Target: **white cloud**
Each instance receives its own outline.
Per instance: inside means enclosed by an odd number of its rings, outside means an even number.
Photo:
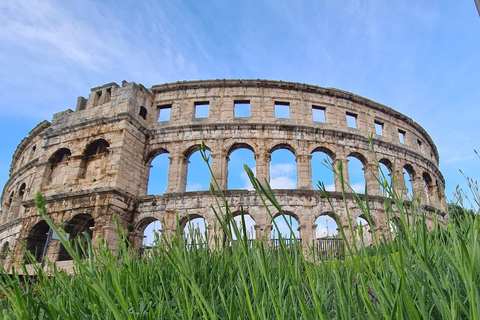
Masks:
[[[288,177],[276,177],[270,181],[270,185],[272,189],[295,189],[296,187],[296,181]]]
[[[271,165],[270,170],[270,174],[272,178],[275,178],[281,176],[286,176],[290,175],[295,174],[296,168],[294,164],[292,163],[277,163],[279,164],[275,164]]]
[[[336,185],[333,184],[325,186],[326,191],[335,191],[335,186]]]
[[[206,188],[203,188],[201,183],[188,183],[186,187],[186,191],[196,191],[203,190]]]
[[[246,172],[244,170],[240,172],[240,178],[244,183],[244,189],[251,190],[253,190],[253,186]],[[256,176],[256,167],[251,168],[251,169],[254,175]]]
[[[351,185],[351,188],[357,193],[364,193],[365,191],[365,185],[362,183],[355,183]]]

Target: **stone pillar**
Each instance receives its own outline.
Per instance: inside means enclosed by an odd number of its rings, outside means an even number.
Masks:
[[[186,187],[187,173],[188,159],[182,154],[178,154],[180,155],[169,156],[170,161],[167,186],[166,192],[181,192],[185,191]]]
[[[227,189],[228,181],[228,164],[229,158],[227,154],[223,152],[218,153],[211,153],[212,163],[211,165],[213,174],[217,181],[221,189]],[[215,187],[215,183],[212,176],[212,183]]]
[[[395,168],[395,170],[393,176],[395,183],[394,182],[394,187],[395,189],[402,198],[403,199],[408,199],[407,186],[404,175],[403,168],[399,167],[401,168]]]
[[[364,169],[365,180],[367,188],[367,191],[369,195],[382,195],[380,184],[378,180],[379,176],[379,171],[378,166],[375,162],[371,162],[364,166],[363,171]]]
[[[270,182],[270,165],[271,155],[268,153],[255,153],[254,158],[255,156],[256,166],[256,176],[259,181],[263,185],[265,181]]]
[[[412,189],[413,199],[415,200],[419,198],[423,204],[424,201],[423,196],[424,198],[423,185],[423,179],[418,175],[413,176],[415,177],[411,177],[412,182],[412,186],[413,190]]]
[[[297,189],[313,190],[312,181],[312,171],[311,162],[312,154],[299,154],[296,156],[297,170]]]
[[[338,163],[341,163],[342,165],[343,180],[347,183],[349,183],[348,161],[348,160],[343,158],[337,157],[333,162],[333,164],[335,172],[334,177],[335,191],[340,192],[342,191],[342,183],[338,166],[337,167]],[[345,191],[349,191],[347,187]]]

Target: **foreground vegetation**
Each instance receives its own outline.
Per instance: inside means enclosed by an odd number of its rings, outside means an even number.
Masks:
[[[377,248],[366,247],[360,242],[346,245],[346,259],[313,263],[315,257],[303,255],[298,243],[293,240],[298,250],[280,240],[280,247],[275,251],[260,242],[251,243],[246,240],[246,230],[228,222],[231,218],[228,205],[215,208],[219,223],[229,239],[239,238],[232,247],[221,246],[218,238],[214,250],[203,245],[202,235],[196,234],[197,243],[191,245],[183,238],[159,239],[146,258],[139,259],[125,241],[121,241],[117,252],[111,252],[101,242],[98,251],[86,246],[86,258],[79,254],[65,239],[61,240],[75,261],[75,274],[69,275],[52,267],[53,276],[48,274],[38,267],[36,277],[21,278],[16,272],[10,277],[1,269],[0,287],[2,294],[0,302],[1,318],[10,319],[332,319],[480,319],[480,296],[479,292],[480,276],[480,217],[459,206],[455,207],[455,218],[445,227],[437,224],[434,230],[427,230],[415,206],[405,204],[391,186],[386,186],[387,196],[385,203],[387,215],[393,215],[392,205],[396,207],[400,227],[389,237],[397,239],[392,242],[376,235]],[[266,203],[271,203],[281,211],[270,189],[261,186],[248,170],[255,189]],[[369,218],[368,206],[357,197],[357,203]],[[37,196],[37,203],[41,213],[45,214],[42,196]],[[212,186],[220,202],[224,200],[220,191]]]

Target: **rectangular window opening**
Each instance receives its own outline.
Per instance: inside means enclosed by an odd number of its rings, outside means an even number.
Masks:
[[[317,106],[313,105],[312,108],[313,121],[316,122],[326,122],[326,118],[325,113],[326,113],[326,109],[325,107]]]
[[[274,104],[275,110],[275,118],[284,118],[289,119],[290,117],[290,104],[287,102],[275,102],[275,106]]]
[[[418,149],[421,150],[422,145],[422,141],[419,139],[417,139]]]
[[[375,126],[375,131],[377,135],[383,135],[383,125],[385,125],[381,122],[377,121],[374,122]]]
[[[346,114],[347,126],[351,128],[357,128],[357,115],[352,113],[347,112]]]
[[[405,136],[406,132],[400,129],[398,130],[399,140],[403,145],[405,142]]]
[[[200,102],[195,102],[195,118],[208,118],[209,114],[209,101],[204,101]]]
[[[158,122],[162,122],[169,121],[170,119],[170,115],[172,106],[171,104],[168,104],[164,105],[157,106],[157,107],[159,110]]]
[[[250,117],[250,101],[246,100],[247,101],[241,100],[243,101],[234,101],[234,117]]]

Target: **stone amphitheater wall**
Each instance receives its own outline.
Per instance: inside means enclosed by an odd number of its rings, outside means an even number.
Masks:
[[[345,181],[349,180],[348,159],[351,155],[362,162],[372,213],[372,227],[384,234],[388,229],[379,182],[375,176],[378,171],[377,159],[391,169],[405,198],[409,202],[403,168],[411,174],[413,195],[419,198],[423,209],[443,219],[446,209],[444,190],[445,182],[438,168],[439,160],[437,149],[427,132],[411,119],[388,107],[345,91],[302,84],[267,80],[208,80],[171,83],[154,86],[149,89],[131,82],[123,82],[122,86],[112,83],[92,89],[88,98],[79,97],[75,111],[67,110],[54,115],[51,123],[45,121],[36,126],[19,145],[12,158],[10,177],[2,192],[0,222],[0,246],[7,246],[14,251],[17,258],[24,257],[23,243],[40,243],[44,238],[33,231],[42,221],[35,208],[33,198],[38,190],[45,194],[48,213],[57,223],[84,224],[95,239],[105,237],[114,246],[117,239],[113,215],[117,215],[123,227],[131,226],[131,240],[135,247],[140,247],[144,225],[155,220],[163,221],[162,227],[165,234],[173,234],[177,231],[176,223],[191,217],[204,217],[212,229],[215,220],[209,206],[215,202],[209,191],[186,192],[189,157],[203,141],[211,152],[213,172],[235,212],[242,206],[254,219],[256,236],[268,238],[271,230],[271,219],[252,190],[228,190],[229,156],[237,148],[246,148],[254,152],[257,179],[269,181],[271,153],[278,149],[288,149],[294,154],[297,167],[297,189],[274,190],[284,211],[297,218],[302,241],[308,243],[315,239],[315,219],[322,215],[333,215],[339,224],[348,225],[342,197],[340,180],[335,178],[335,191],[329,192],[335,208],[330,208],[325,198],[312,184],[312,152],[319,151],[327,153],[334,164],[342,162]],[[167,191],[162,195],[147,195],[149,175],[152,160],[161,153],[168,153],[169,161]],[[250,103],[250,117],[235,117],[235,102]],[[51,243],[46,254],[52,260],[57,260],[61,249],[59,243]],[[352,195],[347,195],[348,205],[355,218],[361,215]],[[280,118],[275,116],[276,105],[288,106],[289,118]],[[208,104],[208,117],[196,117],[196,107]],[[313,109],[324,111],[325,121],[314,121]],[[169,108],[169,121],[158,121],[160,112]],[[356,128],[349,127],[347,116],[355,118]],[[368,136],[371,136],[377,160],[371,150]],[[381,134],[377,134],[377,127],[381,125]]]

